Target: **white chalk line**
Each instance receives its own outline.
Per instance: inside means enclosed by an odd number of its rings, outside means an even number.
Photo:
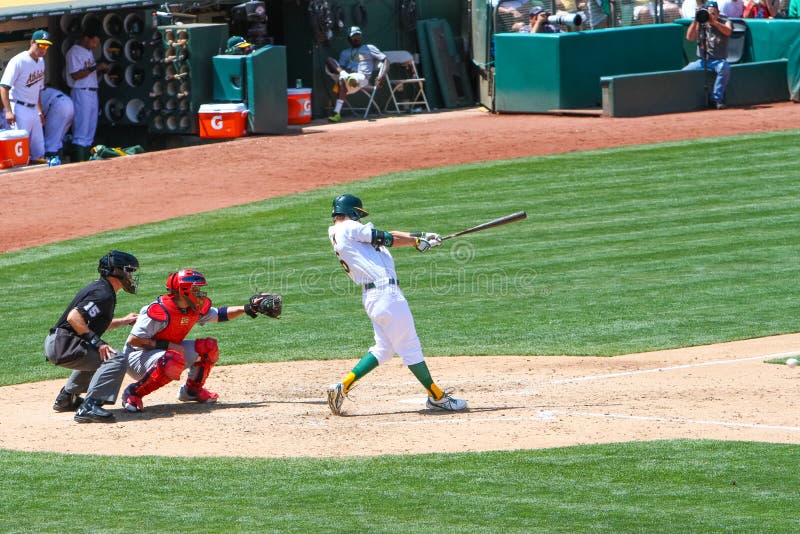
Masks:
[[[557,415],[573,417],[585,417],[615,419],[649,422],[655,422],[704,426],[718,426],[759,430],[772,430],[792,432],[800,432],[800,427],[751,423],[744,423],[728,421],[701,420],[620,414],[562,410],[543,410],[532,416],[522,417],[464,417],[464,414],[453,414],[453,418],[435,417],[417,421],[398,421],[360,422],[356,426],[367,427],[410,426],[497,423],[546,422],[555,420]],[[310,426],[325,426],[329,423],[319,422],[309,422]]]
[[[571,416],[603,418],[632,420],[652,422],[660,422],[680,424],[687,424],[709,426],[720,426],[742,428],[765,430],[776,430],[796,432],[800,432],[800,427],[762,424],[707,420],[695,420],[679,418],[671,418],[648,416],[640,416],[621,414],[599,413],[575,411],[564,411],[554,410],[549,413],[561,414]]]
[[[762,359],[770,359],[800,355],[798,351],[789,352],[755,356],[743,358],[713,361],[647,369],[599,375],[593,375],[564,379],[550,381],[549,384],[553,385],[607,379],[618,378],[642,374],[655,373],[676,370],[699,367],[730,364],[750,361]]]
[[[389,426],[447,424],[463,424],[497,422],[515,423],[554,420],[556,414],[587,417],[595,417],[671,423],[758,429],[765,430],[800,431],[800,427],[706,420],[696,420],[676,418],[668,418],[573,411],[547,410],[538,412],[536,416],[522,417],[496,417],[488,418],[482,417],[454,418],[417,421],[402,421],[362,423],[357,426]],[[550,381],[552,385],[614,378],[699,367],[730,364],[757,360],[761,359],[766,360],[800,355],[798,351],[777,353],[740,358],[679,365],[599,375],[594,375]],[[513,391],[497,392],[501,395],[539,395],[535,390],[526,389]],[[424,404],[425,398],[416,397],[398,400],[402,404],[419,405]]]

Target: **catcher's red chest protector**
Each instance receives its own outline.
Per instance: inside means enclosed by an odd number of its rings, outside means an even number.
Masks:
[[[162,330],[155,334],[154,339],[159,340],[164,340],[178,344],[182,342],[199,319],[203,315],[208,312],[211,306],[211,300],[206,298],[201,309],[187,309],[184,311],[178,308],[172,296],[161,296],[153,303],[148,306],[147,314],[151,319],[162,322],[167,322],[167,326]]]

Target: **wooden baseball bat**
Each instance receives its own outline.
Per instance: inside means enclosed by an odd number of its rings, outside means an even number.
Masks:
[[[465,230],[442,237],[442,240],[450,239],[459,236],[492,228],[520,220],[524,219],[528,216],[524,210],[516,213],[501,217]]]

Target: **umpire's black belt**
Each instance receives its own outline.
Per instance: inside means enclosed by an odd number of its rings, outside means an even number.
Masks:
[[[17,104],[20,104],[24,106],[32,108],[36,106],[36,104],[17,100],[13,100],[11,101]]]
[[[75,87],[72,89],[85,90],[91,91],[95,92],[98,91],[98,88],[94,87]]]
[[[77,335],[74,331],[67,329],[56,327],[50,329],[50,334],[65,335],[70,335],[77,336]]]
[[[376,287],[376,283],[372,282],[363,285],[364,290],[368,290],[373,289]],[[385,286],[386,285],[399,285],[398,281],[392,278],[389,278],[386,282]],[[378,284],[381,285],[385,285],[382,283]]]

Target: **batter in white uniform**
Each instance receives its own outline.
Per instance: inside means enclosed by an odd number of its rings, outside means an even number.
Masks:
[[[390,360],[395,354],[399,355],[428,393],[426,405],[429,409],[459,411],[467,409],[466,401],[453,398],[444,392],[433,382],[422,352],[409,306],[399,286],[393,259],[388,248],[394,246],[413,246],[422,253],[442,243],[442,238],[436,233],[412,233],[396,231],[388,232],[375,229],[372,223],[364,224],[359,220],[368,215],[358,197],[347,194],[334,198],[332,211],[333,223],[328,233],[336,255],[348,276],[363,289],[362,302],[373,325],[375,342],[368,352],[342,381],[329,387],[327,393],[329,406],[333,414],[341,416],[343,401],[354,383],[381,364]]]
[[[61,163],[60,153],[63,146],[63,140],[72,123],[74,115],[74,106],[72,101],[66,94],[59,90],[51,87],[45,87],[41,94],[41,106],[45,117],[44,134],[45,157],[51,167]]]
[[[16,55],[8,62],[0,80],[0,98],[5,110],[5,119],[9,125],[28,132],[30,160],[42,160],[45,152],[43,130],[43,125],[45,120],[40,101],[40,93],[44,87],[45,73],[45,64],[44,57],[52,44],[49,33],[44,30],[36,30],[32,36],[29,49]]]
[[[100,41],[97,32],[88,27],[83,33],[80,40],[69,49],[66,54],[67,84],[71,89],[71,97],[74,105],[75,113],[73,124],[73,161],[84,161],[89,159],[89,152],[93,144],[96,131],[99,110],[98,95],[98,72],[105,72],[108,67],[106,63],[95,63],[94,49],[98,46]]]

